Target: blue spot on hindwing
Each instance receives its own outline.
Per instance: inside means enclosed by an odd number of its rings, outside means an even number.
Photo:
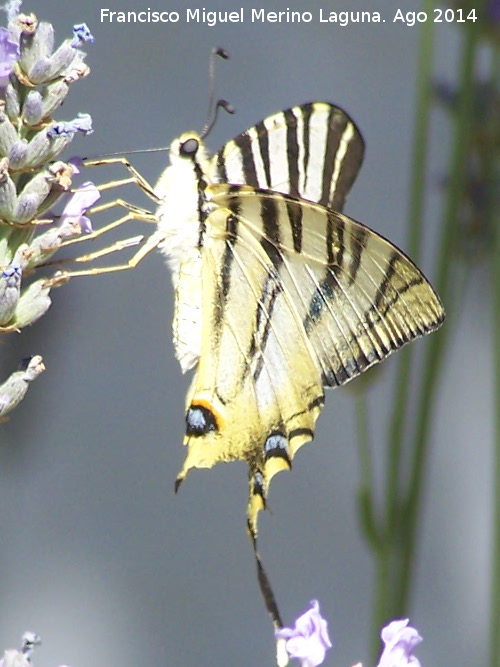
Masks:
[[[288,449],[288,438],[280,432],[273,432],[268,437],[265,443],[264,450],[266,461],[272,457],[278,457],[283,458],[290,466],[291,464]]]
[[[186,435],[191,436],[202,436],[210,432],[217,431],[218,429],[216,418],[209,408],[201,405],[191,405],[188,410],[186,416]]]

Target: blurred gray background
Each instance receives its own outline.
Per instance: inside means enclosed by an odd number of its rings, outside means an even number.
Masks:
[[[260,596],[244,520],[247,495],[246,469],[243,464],[221,465],[210,471],[193,471],[176,497],[172,485],[183,461],[184,395],[190,379],[181,375],[171,344],[172,292],[169,275],[157,253],[131,272],[76,280],[53,294],[53,307],[42,320],[1,346],[3,376],[15,369],[21,357],[42,353],[47,369],[3,428],[0,458],[1,555],[0,560],[0,649],[16,646],[24,629],[36,630],[45,640],[35,659],[40,666],[227,665],[273,665],[274,645],[270,623]],[[72,24],[87,21],[97,41],[86,48],[91,76],[75,85],[58,118],[71,119],[79,111],[92,113],[95,133],[74,142],[69,154],[90,155],[168,145],[177,134],[188,129],[201,129],[206,117],[208,56],[212,46],[225,46],[233,58],[217,66],[217,93],[238,109],[235,117],[222,114],[208,141],[213,150],[266,115],[304,101],[330,100],[346,109],[359,125],[367,143],[366,160],[345,209],[404,248],[419,30],[391,21],[397,9],[419,10],[419,2],[388,0],[338,4],[276,0],[267,9],[313,11],[313,24],[257,24],[247,23],[212,26],[184,22],[186,3],[118,2],[39,0],[23,7],[54,23],[58,43],[71,33]],[[486,664],[491,503],[492,420],[489,298],[486,267],[476,268],[454,324],[437,402],[412,620],[426,640],[417,650],[423,666]],[[285,621],[289,624],[317,596],[328,620],[334,646],[325,664],[347,666],[367,659],[374,566],[358,527],[354,497],[360,480],[353,392],[346,388],[328,394],[314,443],[299,452],[292,472],[274,480],[269,501],[273,512],[261,516],[261,551]],[[432,280],[434,249],[440,217],[439,182],[445,172],[450,129],[444,112],[433,112],[431,185],[426,236],[428,254],[421,264]],[[381,482],[386,422],[391,412],[394,361],[390,359],[369,393],[371,427]],[[178,10],[183,18],[178,24],[101,24],[100,7],[116,10]],[[436,78],[455,81],[460,29],[444,24],[437,25]],[[316,18],[320,8],[380,10],[386,24],[321,25]],[[153,183],[167,162],[166,152],[134,156],[132,162]],[[90,172],[95,182],[123,175],[119,169]],[[206,10],[239,9],[239,4],[212,0]],[[120,236],[130,236],[145,228],[130,225]],[[146,204],[133,189],[127,197]]]

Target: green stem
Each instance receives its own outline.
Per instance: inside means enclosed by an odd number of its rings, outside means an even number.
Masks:
[[[433,335],[430,340],[424,367],[422,384],[418,403],[416,427],[412,450],[413,454],[410,481],[407,498],[402,549],[401,567],[398,573],[396,611],[401,614],[408,606],[416,557],[416,544],[427,459],[432,412],[438,377],[443,359],[444,347],[449,334],[449,328],[445,325],[443,330]],[[477,25],[470,23],[465,32],[465,42],[462,56],[460,97],[450,169],[450,184],[444,216],[444,222],[439,252],[436,288],[444,303],[448,303],[450,296],[450,258],[454,256],[456,234],[455,230],[465,179],[465,170],[469,148],[470,131],[473,109],[473,79],[477,40]]]
[[[376,511],[375,493],[373,477],[373,462],[371,454],[367,409],[366,390],[362,387],[356,392],[356,415],[358,447],[361,470],[361,482],[358,500],[359,507],[358,509],[364,535],[371,549],[376,555],[376,567],[374,599],[374,618],[386,618],[387,592],[390,586],[390,551],[388,547],[389,543],[385,535]],[[379,627],[374,624],[373,629],[372,644],[374,653],[379,653]]]
[[[494,496],[493,523],[492,572],[491,581],[490,643],[489,651],[490,655],[490,665],[494,667],[500,664],[500,291],[499,287],[500,283],[500,225],[497,187],[500,180],[499,156],[494,154],[494,146],[488,155],[490,163],[487,167],[487,172],[490,176],[488,192],[489,218],[494,234],[492,269],[493,329],[495,401],[495,436],[493,492]],[[498,95],[500,91],[498,85],[500,70],[500,49],[496,48],[493,54],[492,80],[494,92]]]
[[[373,609],[374,623],[372,624],[371,643],[371,653],[373,665],[380,652],[380,629],[385,625],[391,614],[390,607],[391,571],[391,544],[388,538],[384,539],[376,553],[376,570]]]

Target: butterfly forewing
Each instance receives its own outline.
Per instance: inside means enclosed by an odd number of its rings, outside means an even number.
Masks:
[[[361,166],[364,150],[364,142],[354,123],[341,108],[328,104],[316,102],[288,109],[267,118],[226,144],[214,158],[221,181],[275,191],[320,204],[334,210],[341,211],[347,194]]]

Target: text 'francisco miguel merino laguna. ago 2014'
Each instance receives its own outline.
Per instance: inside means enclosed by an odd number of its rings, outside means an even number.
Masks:
[[[436,8],[431,15],[424,11],[403,11],[399,9],[392,15],[386,19],[378,11],[344,11],[338,12],[320,8],[313,13],[309,11],[292,11],[288,9],[281,11],[272,11],[261,8],[241,8],[237,10],[212,11],[205,8],[186,9],[181,11],[171,10],[156,11],[149,8],[142,11],[117,11],[102,7],[100,17],[102,23],[200,23],[212,27],[218,24],[241,23],[247,22],[256,24],[269,23],[320,23],[343,26],[361,23],[385,23],[386,21],[410,27],[430,20],[436,23],[464,23],[468,20],[476,21],[475,10],[466,11],[462,9],[446,9]]]
[[[214,11],[204,8],[190,8],[180,11],[172,10],[156,11],[149,8],[143,11],[116,11],[105,8],[101,9],[101,22],[120,23],[203,23],[209,26],[214,26],[221,23],[310,23],[314,22],[327,23],[335,23],[346,27],[349,23],[384,22],[379,12],[363,11],[346,11],[338,12],[322,9],[318,10],[313,13],[309,11],[292,11],[288,9],[284,11],[272,11],[262,8],[242,8],[238,10],[226,11]]]

